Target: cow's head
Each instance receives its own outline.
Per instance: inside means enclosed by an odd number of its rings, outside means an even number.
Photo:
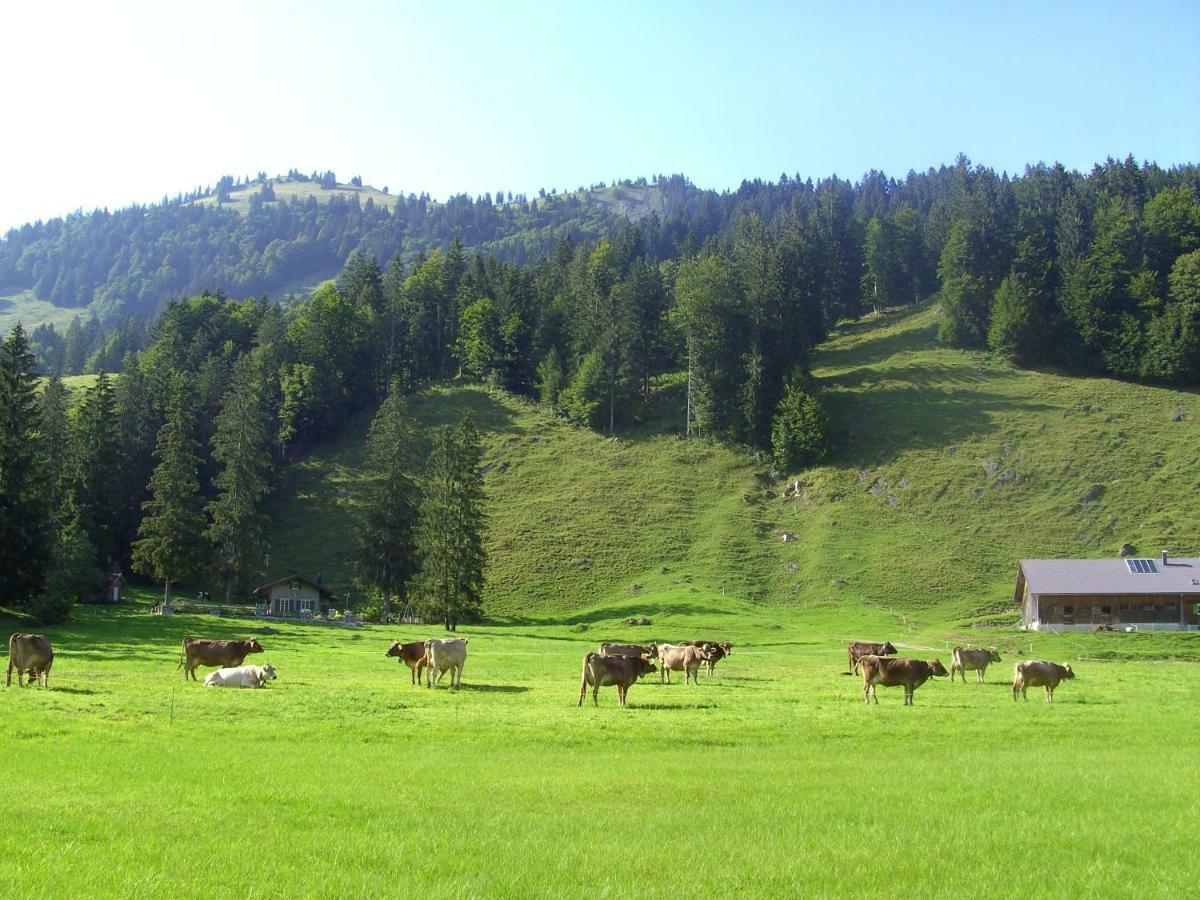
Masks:
[[[935,676],[944,676],[948,675],[948,671],[943,666],[939,659],[935,659],[930,662],[932,674]]]
[[[247,653],[260,653],[264,652],[264,649],[256,639],[250,639],[247,644]]]
[[[639,677],[647,674],[656,672],[657,670],[656,666],[648,659],[644,657],[639,657],[637,661],[638,665]]]
[[[403,644],[399,641],[394,641],[386,652],[386,657],[398,657],[402,655],[401,648]]]
[[[894,655],[898,653],[896,647],[890,642],[885,642],[877,655]]]
[[[268,663],[262,666],[263,681],[276,680],[277,677],[276,670],[273,665]]]
[[[724,642],[719,645],[723,651],[726,656],[730,656],[733,644],[730,642]]]
[[[705,643],[694,647],[699,658],[702,660],[708,661],[720,658],[718,653],[714,652],[714,645]]]
[[[1070,665],[1065,663],[1062,667],[1064,669],[1064,673],[1063,677],[1067,679],[1072,679],[1076,677]]]
[[[659,658],[658,645],[654,642],[649,643],[649,649],[648,658],[653,659]]]
[[[992,662],[1001,662],[1001,657],[998,651],[994,649],[989,649],[990,658]]]

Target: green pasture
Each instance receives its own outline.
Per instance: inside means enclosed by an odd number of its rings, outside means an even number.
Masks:
[[[500,620],[462,630],[470,642],[462,689],[411,687],[408,669],[383,656],[391,640],[439,636],[433,628],[272,624],[200,616],[152,617],[140,609],[82,610],[74,623],[45,631],[58,649],[49,689],[3,690],[0,795],[9,823],[0,833],[0,878],[30,896],[333,896],[642,896],[668,886],[726,896],[921,896],[963,889],[982,896],[1185,896],[1193,893],[1200,867],[1187,839],[1200,823],[1189,775],[1200,761],[1200,635],[1030,635],[1001,631],[905,628],[867,608],[851,619],[818,609],[799,613],[676,595],[661,599],[652,628],[623,627],[631,600],[554,617]],[[602,639],[683,639],[700,635],[734,640],[734,654],[698,685],[661,685],[656,674],[631,688],[626,709],[604,688],[599,708],[576,708],[582,656]],[[945,645],[970,637],[1005,654],[984,685],[928,682],[905,709],[899,689],[880,689],[880,705],[863,706],[860,678],[846,676],[845,638],[893,638],[907,655],[950,660]],[[268,651],[247,661],[274,663],[280,678],[263,691],[210,689],[184,682],[176,665],[182,635],[258,637]],[[1010,675],[1017,654],[1071,661],[1079,677],[1059,688],[1055,703],[1011,701]]]
[[[19,321],[28,334],[41,324],[53,324],[60,333],[65,331],[76,316],[86,319],[88,315],[88,309],[55,306],[47,300],[38,299],[32,290],[8,288],[0,288],[0,332],[6,336]]]

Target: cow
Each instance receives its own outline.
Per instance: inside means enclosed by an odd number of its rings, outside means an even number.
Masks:
[[[226,687],[263,688],[266,682],[277,678],[276,669],[269,663],[262,666],[249,665],[232,668],[221,668],[209,674],[204,681],[204,685],[208,687]]]
[[[698,683],[697,675],[701,663],[709,661],[713,656],[706,647],[688,646],[677,646],[664,644],[659,646],[660,676],[660,682],[670,683],[670,674],[672,670],[685,672],[685,684],[689,681]]]
[[[197,681],[194,670],[199,666],[237,667],[241,665],[248,654],[265,652],[263,648],[256,639],[242,640],[211,640],[188,637],[182,639],[182,653],[177,668],[185,665],[184,678],[186,682],[190,674],[192,681]]]
[[[599,654],[602,655],[636,657],[643,657],[651,659],[658,659],[658,647],[653,641],[649,645],[621,644],[605,642],[600,645]]]
[[[878,655],[869,654],[860,658],[864,680],[864,702],[868,704],[873,696],[877,705],[876,685],[905,687],[904,705],[913,705],[913,695],[916,689],[926,682],[931,676],[946,676],[948,672],[938,659],[928,661],[905,658],[890,658]]]
[[[851,674],[856,674],[859,670],[859,664],[862,657],[868,655],[885,656],[894,655],[899,651],[889,642],[877,643],[873,642],[853,641],[848,646],[848,652],[851,669]]]
[[[1001,657],[995,649],[970,649],[957,647],[952,650],[952,663],[950,669],[950,677],[953,684],[956,670],[966,684],[965,671],[972,670],[977,671],[977,683],[983,683],[985,679],[986,669],[993,662],[1001,662]]]
[[[402,662],[410,668],[411,682],[415,687],[422,679],[422,673],[429,663],[425,653],[425,641],[405,643],[394,641],[386,653],[387,657],[398,657],[398,662]]]
[[[444,671],[451,670],[451,687],[461,687],[461,676],[467,653],[468,639],[431,639],[424,643],[425,655],[427,659],[426,683],[428,688],[434,687]]]
[[[48,687],[48,678],[53,662],[53,649],[44,635],[38,635],[22,633],[15,633],[10,636],[8,646],[8,660],[6,686],[10,686],[13,669],[17,669],[19,687],[24,687],[24,677],[27,672],[31,683],[38,682],[41,687]]]
[[[1019,691],[1023,699],[1027,700],[1026,691],[1028,687],[1045,686],[1046,702],[1052,702],[1054,690],[1061,681],[1076,678],[1070,665],[1066,664],[1061,665],[1047,661],[1024,660],[1016,663],[1014,672],[1013,697],[1015,702]]]
[[[615,685],[618,691],[619,705],[625,706],[628,688],[644,675],[656,671],[655,665],[648,659],[642,656],[605,655],[589,651],[583,662],[579,700],[577,706],[581,706],[588,687],[592,685],[594,705],[598,706],[598,693],[601,686]]]

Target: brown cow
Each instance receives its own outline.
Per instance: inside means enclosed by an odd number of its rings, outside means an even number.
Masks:
[[[429,663],[425,653],[425,642],[421,641],[406,643],[394,641],[386,653],[386,657],[399,657],[398,662],[402,662],[409,666],[413,686],[418,685],[421,679],[423,671]]]
[[[589,652],[584,658],[582,670],[580,694],[577,706],[581,706],[588,686],[593,686],[593,704],[598,706],[598,693],[601,686],[615,685],[618,691],[619,705],[625,706],[628,688],[642,676],[655,671],[655,665],[644,657],[620,656],[610,656]]]
[[[904,705],[913,705],[913,695],[916,689],[926,682],[932,676],[946,676],[948,672],[938,659],[928,661],[904,658],[892,658],[876,655],[867,655],[860,658],[864,679],[864,702],[869,703],[872,696],[878,704],[875,685],[892,686],[903,685],[905,690]]]
[[[950,678],[953,683],[956,671],[960,674],[964,683],[966,683],[965,671],[972,670],[977,671],[977,683],[984,683],[986,670],[990,664],[1001,660],[999,653],[993,649],[969,649],[957,647],[952,650],[952,663],[950,669]]]
[[[242,665],[246,656],[253,653],[261,653],[265,651],[256,639],[242,640],[211,640],[188,637],[183,637],[181,657],[177,667],[185,666],[184,677],[186,682],[190,674],[192,681],[197,681],[194,671],[199,666],[237,667]]]
[[[653,641],[648,645],[622,644],[605,642],[600,645],[599,653],[603,655],[637,657],[642,657],[653,659],[658,658],[658,647]]]
[[[670,683],[670,674],[672,670],[685,672],[685,685],[689,680],[698,683],[697,675],[701,663],[710,660],[712,655],[706,647],[688,646],[677,646],[664,644],[659,646],[660,674],[660,682]]]
[[[1055,689],[1061,681],[1076,678],[1069,664],[1061,665],[1047,661],[1024,660],[1015,665],[1013,688],[1013,699],[1016,701],[1018,690],[1023,698],[1027,700],[1026,691],[1028,687],[1045,686],[1046,702],[1052,702]]]
[[[732,642],[721,642],[697,640],[682,642],[676,646],[693,646],[706,648],[711,656],[705,661],[708,675],[712,676],[717,662],[731,655],[732,647]]]
[[[9,651],[6,686],[10,686],[13,667],[17,669],[19,687],[24,685],[23,676],[28,672],[31,683],[37,681],[43,687],[48,687],[48,677],[53,661],[53,650],[45,636],[21,633],[15,633],[10,636],[8,647]]]
[[[883,656],[894,655],[899,651],[889,642],[876,643],[872,642],[854,641],[847,646],[852,674],[857,674],[862,656],[870,655]]]

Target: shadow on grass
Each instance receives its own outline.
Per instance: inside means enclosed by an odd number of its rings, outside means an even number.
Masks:
[[[531,688],[522,686],[465,683],[459,686],[458,690],[473,692],[509,694],[525,693],[531,690]]]
[[[638,709],[665,711],[679,711],[699,709],[716,709],[718,704],[709,702],[670,704],[652,702],[650,703],[637,703],[629,702],[628,706]]]

